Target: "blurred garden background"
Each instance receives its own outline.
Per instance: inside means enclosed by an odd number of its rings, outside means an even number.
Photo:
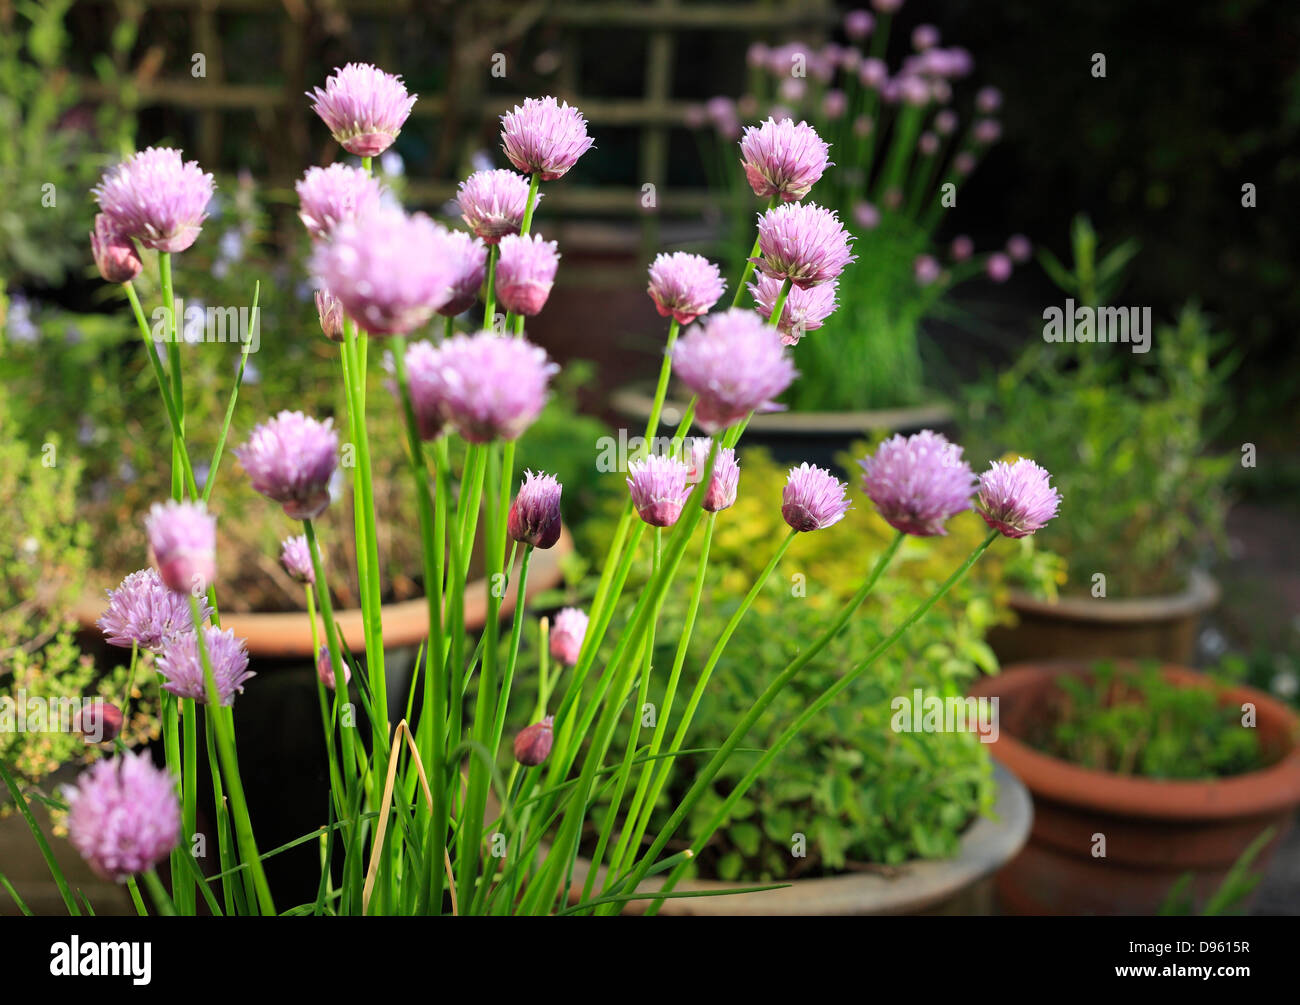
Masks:
[[[260,281],[261,346],[250,358],[232,436],[280,406],[342,415],[331,343],[321,338],[293,185],[306,167],[341,155],[304,96],[337,66],[363,60],[400,74],[419,103],[376,171],[404,203],[457,226],[456,183],[476,168],[502,165],[497,117],[527,95],[553,94],[582,108],[596,146],[539,205],[538,228],[564,255],[550,305],[528,333],[566,367],[553,403],[524,440],[532,460],[560,476],[572,545],[557,562],[541,607],[582,606],[623,484],[598,462],[601,440],[644,425],[644,391],[659,370],[665,326],[645,292],[645,267],[660,250],[693,250],[722,263],[730,297],[761,204],[738,171],[740,129],[772,115],[814,121],[837,162],[811,198],[840,211],[860,256],[839,281],[839,309],[794,350],[803,377],[787,412],[755,423],[742,456],[741,500],[777,497],[783,466],[807,457],[856,477],[864,446],[892,433],[939,427],[979,459],[1031,455],[1055,473],[1065,502],[1051,533],[1011,546],[942,604],[890,665],[787,754],[701,867],[720,880],[783,876],[784,836],[806,819],[816,850],[797,875],[883,870],[956,855],[967,828],[999,796],[988,748],[970,735],[908,738],[886,731],[890,697],[916,686],[956,695],[1002,665],[1063,659],[1176,663],[1300,706],[1300,234],[1300,8],[1261,0],[1132,0],[832,2],[261,0],[0,0],[0,589],[0,691],[118,693],[126,680],[90,630],[104,590],[139,565],[136,516],[170,479],[158,447],[166,427],[124,298],[97,277],[89,252],[93,186],[106,166],[147,145],[179,146],[218,179],[203,238],[180,263],[178,286],[205,305],[247,305]],[[1074,719],[1032,745],[1075,764],[1153,779],[1233,777],[1276,762],[1272,739],[1242,750],[1210,708],[1184,702],[1157,676],[1138,668],[1118,691],[1072,693]],[[846,523],[787,565],[725,658],[698,722],[728,721],[794,645],[783,625],[829,617],[854,581],[841,565],[883,544],[885,524],[866,534]],[[1239,846],[1225,865],[1162,872],[1160,900],[1170,911],[1237,910],[1300,914],[1300,846],[1260,809],[1240,831],[1280,846],[1263,881]],[[259,703],[240,731],[312,735],[298,749],[268,751],[250,798],[273,816],[286,791],[320,770],[311,663],[271,649],[262,654]],[[235,613],[293,613],[302,596],[270,557],[288,525],[237,485],[224,505],[248,516],[222,522],[224,595]],[[406,462],[397,437],[375,444],[388,602],[420,596],[413,500],[394,472]],[[1067,303],[1150,309],[1149,346],[1044,341],[1044,312]],[[946,562],[903,551],[920,581],[896,580],[842,643],[846,653],[874,644],[917,591],[941,578]],[[38,785],[86,753],[73,737],[0,737],[0,755]],[[780,532],[756,507],[743,529],[715,542],[719,596],[754,573],[756,544]],[[220,414],[240,354],[196,345],[187,389],[199,414]],[[904,82],[928,51],[949,60],[914,103]],[[707,608],[689,664],[701,664],[730,611]],[[983,527],[964,513],[941,555],[964,555]],[[129,732],[135,743],[157,734],[145,692]],[[334,507],[324,536],[347,542],[351,510]],[[266,843],[303,832],[291,806]],[[797,573],[816,583],[806,605],[788,596]],[[355,585],[337,577],[340,607],[356,607]],[[201,457],[217,430],[193,431]],[[378,422],[394,403],[374,394]]]

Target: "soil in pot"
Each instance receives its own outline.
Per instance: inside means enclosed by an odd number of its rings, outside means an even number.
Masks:
[[[1230,868],[1265,829],[1275,827],[1273,840],[1256,859],[1254,868],[1262,869],[1300,804],[1300,721],[1290,709],[1260,691],[1240,686],[1221,687],[1204,675],[1172,665],[1159,668],[1165,679],[1178,687],[1212,689],[1224,708],[1253,710],[1259,751],[1266,766],[1245,773],[1210,779],[1160,779],[1085,768],[1034,748],[1024,740],[1060,712],[1062,674],[1088,678],[1092,664],[1069,662],[1013,666],[973,687],[972,696],[999,699],[1000,732],[992,746],[992,755],[1024,781],[1034,797],[1035,817],[1029,844],[996,878],[1001,907],[1016,914],[1105,914],[1138,915],[1157,913],[1180,878],[1189,873],[1198,903],[1217,889]]]

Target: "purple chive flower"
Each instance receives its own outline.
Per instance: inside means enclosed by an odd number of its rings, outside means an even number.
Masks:
[[[783,493],[782,515],[788,525],[798,532],[809,532],[829,527],[842,519],[850,507],[846,485],[834,477],[829,471],[804,462],[800,467],[790,469]]]
[[[952,241],[950,247],[950,254],[953,260],[957,262],[961,262],[970,258],[974,251],[974,245],[972,239],[966,235],[957,235]]]
[[[315,574],[309,546],[305,534],[287,538],[282,544],[280,559],[282,565],[291,578],[300,584],[315,585]]]
[[[709,512],[719,512],[732,506],[736,499],[740,472],[734,448],[720,448],[716,455],[710,481],[702,502],[702,508]],[[697,484],[702,478],[712,446],[712,440],[708,438],[696,438],[691,441],[690,452],[688,456],[688,482]]]
[[[460,183],[456,200],[466,225],[488,245],[495,245],[505,236],[519,233],[526,210],[529,191],[529,179],[507,169],[490,169],[476,172]],[[541,199],[540,191],[535,198]]]
[[[982,145],[990,145],[997,142],[1001,136],[1001,124],[995,119],[981,119],[975,123],[972,132],[975,142]]]
[[[837,120],[843,117],[847,110],[848,105],[847,98],[844,91],[837,88],[832,88],[824,95],[822,103],[822,113],[827,119]]]
[[[570,666],[577,664],[589,622],[589,616],[583,611],[577,608],[567,607],[560,610],[556,616],[550,633],[549,650],[552,657]]]
[[[312,101],[312,108],[326,124],[334,138],[348,152],[361,157],[374,157],[388,149],[399,134],[416,100],[416,95],[409,95],[399,76],[387,73],[369,64],[349,63],[327,78],[324,90],[318,87],[306,94]]]
[[[776,120],[769,118],[757,127],[746,127],[740,141],[742,163],[748,182],[756,195],[764,199],[778,195],[785,202],[796,202],[805,197],[830,164],[827,155],[830,146],[820,138],[814,128],[801,120],[797,125],[790,119]]]
[[[984,115],[991,115],[997,112],[1002,104],[1002,94],[996,87],[987,86],[980,89],[976,94],[975,103],[977,110]]]
[[[950,109],[943,109],[936,113],[934,120],[934,129],[941,135],[946,136],[950,135],[955,131],[958,124],[958,118],[955,112]]]
[[[690,493],[687,482],[689,470],[686,464],[678,458],[652,454],[644,458],[629,462],[627,482],[633,503],[640,516],[647,524],[657,527],[670,527],[675,524]]]
[[[342,303],[327,290],[315,290],[315,301],[322,333],[333,342],[344,342],[344,313]]]
[[[802,289],[792,286],[784,303],[781,317],[777,326],[782,336],[782,343],[788,346],[797,345],[804,334],[819,328],[838,306],[836,299],[838,280],[833,280],[808,289]],[[758,312],[763,318],[770,319],[771,313],[782,286],[782,281],[769,276],[758,276],[756,283],[749,285]]]
[[[918,285],[925,286],[933,284],[941,277],[942,271],[940,264],[932,255],[921,255],[916,258],[913,265],[914,277]]]
[[[495,278],[496,293],[501,303],[508,311],[526,316],[533,316],[539,313],[549,297],[558,266],[557,242],[544,240],[540,235],[511,235],[501,239]]]
[[[195,161],[184,162],[180,150],[152,147],[135,154],[107,172],[92,191],[100,208],[122,238],[136,238],[147,248],[170,253],[182,252],[190,247],[199,236],[214,189],[212,175],[204,173]]]
[[[105,213],[96,214],[93,229],[90,234],[92,254],[98,270],[105,281],[112,283],[126,283],[132,281],[142,270],[143,266],[133,241],[119,230],[113,219]]]
[[[338,438],[330,419],[320,422],[303,414],[286,410],[254,429],[245,445],[233,451],[249,475],[253,488],[268,498],[281,504],[289,517],[296,520],[314,519],[324,512],[330,501],[329,483],[338,462]]]
[[[672,316],[680,325],[688,324],[709,311],[723,294],[725,285],[717,266],[701,256],[682,252],[659,254],[649,268],[649,283],[647,291],[661,316]]]
[[[124,722],[124,714],[118,706],[101,698],[83,699],[83,706],[74,713],[72,724],[74,730],[81,733],[87,743],[108,743],[120,735]]]
[[[769,48],[763,42],[753,42],[748,48],[746,52],[746,65],[752,69],[761,69],[766,63],[770,54]]]
[[[154,503],[146,520],[146,530],[150,548],[162,582],[168,588],[179,593],[204,592],[216,575],[216,518],[208,513],[204,503],[168,501],[164,504]]]
[[[963,176],[967,176],[973,172],[976,165],[976,160],[973,154],[968,151],[962,151],[956,155],[953,161],[953,166],[956,173]]]
[[[924,131],[919,137],[917,143],[917,148],[922,155],[928,157],[933,156],[938,152],[940,143],[939,138],[937,134],[929,131]]]
[[[220,704],[227,707],[233,704],[235,695],[243,692],[243,684],[256,674],[248,671],[249,657],[244,640],[236,637],[232,629],[222,629],[209,625],[203,628],[203,640]],[[164,679],[163,688],[175,695],[206,704],[208,699],[204,667],[198,647],[197,633],[189,633],[172,639],[157,660],[156,669]]]
[[[344,222],[335,228],[329,241],[317,245],[310,267],[341,302],[347,314],[369,332],[377,334],[404,334],[425,323],[431,315],[451,298],[455,276],[451,264],[441,257],[444,229],[424,214],[408,215],[396,207],[381,207],[354,221]]]
[[[939,44],[940,36],[938,28],[930,24],[921,24],[914,28],[911,37],[912,46],[919,52],[931,49]]]
[[[1010,538],[1020,538],[1033,534],[1056,516],[1061,500],[1060,494],[1050,483],[1051,474],[1031,460],[1021,458],[1012,463],[995,461],[980,477],[975,507],[988,525]]]
[[[1007,240],[1006,249],[1008,254],[1015,263],[1023,263],[1028,261],[1032,254],[1032,245],[1029,239],[1023,234],[1014,234]]]
[[[427,341],[418,341],[407,346],[405,361],[409,390],[420,436],[423,441],[432,441],[442,433],[446,425],[442,407],[442,386],[439,374],[440,358],[440,349]]]
[[[475,302],[486,277],[488,252],[485,244],[477,237],[462,231],[443,230],[442,239],[442,254],[451,270],[451,298],[436,310],[444,317],[454,317],[468,310]]]
[[[195,630],[188,600],[166,586],[155,569],[149,568],[132,573],[125,577],[117,589],[107,592],[108,607],[97,623],[109,644],[128,649],[135,643],[143,650],[158,653],[172,637]],[[202,621],[206,621],[212,615],[206,597],[199,597],[198,604]]]
[[[540,174],[542,182],[561,178],[594,143],[587,133],[587,122],[577,109],[548,96],[540,99],[526,98],[524,103],[501,116],[503,150],[515,168],[526,174]]]
[[[786,203],[769,210],[758,218],[759,242],[762,257],[755,262],[761,272],[779,279],[789,278],[794,285],[804,289],[837,278],[848,264],[857,258],[849,252],[852,238],[843,227],[835,212],[813,204]]]
[[[516,761],[520,764],[527,767],[537,766],[545,762],[551,751],[553,744],[553,716],[547,716],[539,722],[531,725],[520,731],[515,738],[513,748]]]
[[[731,425],[754,411],[774,408],[772,400],[787,388],[797,373],[778,331],[765,323],[753,312],[735,308],[703,319],[675,344],[672,350],[673,368],[677,376],[698,398],[696,420],[705,431],[712,433]]]
[[[75,785],[62,788],[68,807],[67,823],[69,840],[98,876],[120,882],[135,874],[148,871],[171,852],[179,839],[182,822],[175,781],[167,772],[154,766],[145,752],[124,752],[116,757],[100,759],[79,776]]]
[[[310,167],[294,187],[299,199],[299,217],[313,239],[326,239],[338,224],[364,216],[379,206],[384,191],[380,183],[362,169],[336,163],[326,168]]]
[[[434,380],[443,416],[463,438],[474,443],[486,443],[496,439],[514,440],[536,419],[546,401],[548,382],[560,367],[550,361],[545,351],[522,338],[500,337],[488,331],[474,335],[456,335],[439,345]]]
[[[897,434],[881,444],[875,454],[861,460],[864,490],[884,519],[897,530],[916,536],[946,536],[945,521],[954,515],[970,508],[976,479],[962,455],[962,448],[928,429],[907,437]]]
[[[879,226],[881,219],[880,210],[869,202],[858,202],[853,209],[854,222],[864,230],[872,230]]]
[[[845,16],[843,24],[845,33],[848,38],[855,40],[862,40],[870,34],[874,26],[874,17],[870,12],[860,9],[850,10]]]
[[[863,86],[873,90],[883,88],[888,81],[889,75],[888,67],[881,59],[869,57],[862,61],[859,71],[859,81]]]
[[[329,652],[326,647],[320,647],[316,664],[317,675],[319,679],[326,688],[332,691],[336,689],[337,682]],[[351,671],[345,659],[344,664],[344,682],[345,688],[350,683]]]
[[[1009,279],[1013,270],[1013,263],[1009,256],[1000,252],[995,252],[988,257],[986,264],[986,271],[989,278],[994,282],[1001,283]]]
[[[554,476],[526,470],[524,480],[509,509],[507,528],[511,539],[522,544],[549,550],[557,542],[561,531],[561,515],[560,506],[562,486]]]

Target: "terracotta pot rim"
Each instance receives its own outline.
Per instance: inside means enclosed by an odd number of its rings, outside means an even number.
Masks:
[[[994,761],[993,770],[998,793],[991,816],[979,816],[961,837],[961,851],[953,859],[921,860],[907,863],[902,874],[892,877],[863,872],[791,880],[789,887],[760,893],[663,901],[662,915],[848,915],[865,913],[895,915],[919,912],[945,900],[997,871],[1020,852],[1028,840],[1034,817],[1030,793],[1011,771]],[[721,890],[763,884],[700,879],[684,881],[676,888],[682,891]],[[580,891],[591,863],[580,857],[574,867],[574,887]],[[662,887],[663,877],[652,877],[638,888],[650,892]],[[605,869],[602,865],[597,878],[604,880]]]
[[[222,615],[222,628],[229,628],[246,641],[251,655],[264,658],[314,658],[311,629],[306,610],[274,612],[230,612]],[[428,636],[427,599],[423,596],[386,604],[381,607],[385,649],[393,649],[416,645]],[[554,548],[536,551],[531,564],[526,594],[529,599],[556,586],[562,579],[561,565],[564,557],[573,551],[573,540],[567,529],[563,529]],[[354,652],[363,652],[365,644],[362,613],[358,607],[335,610],[335,616],[344,644]],[[467,628],[481,628],[486,618],[487,580],[480,579],[468,583],[465,592],[465,621]],[[89,588],[75,604],[73,614],[82,630],[97,630],[97,622],[104,609],[103,593]],[[500,614],[503,618],[513,614],[518,592],[514,579],[501,602]]]
[[[867,435],[870,431],[929,424],[941,425],[951,422],[954,416],[953,408],[945,401],[936,401],[923,405],[888,409],[845,411],[804,411],[778,412],[754,415],[748,425],[749,430],[792,435],[853,434]],[[636,384],[613,391],[610,397],[611,406],[622,414],[639,417],[648,416],[654,397],[641,385]],[[675,412],[678,422],[685,411],[685,402],[669,399],[664,402],[664,421],[670,425],[669,412]]]
[[[1080,767],[1034,749],[1002,728],[990,752],[1024,781],[1035,797],[1114,816],[1183,821],[1263,816],[1300,807],[1300,747],[1296,740],[1300,719],[1290,709],[1265,693],[1243,685],[1218,686],[1205,674],[1167,663],[1160,668],[1169,681],[1187,686],[1215,687],[1233,704],[1251,701],[1257,710],[1258,726],[1287,743],[1287,752],[1279,761],[1259,771],[1217,780],[1161,780],[1124,776]],[[1048,686],[1056,676],[1086,672],[1092,664],[1081,661],[1049,661],[1008,665],[999,675],[978,681],[968,693],[974,697],[1013,697],[1030,694]],[[1135,665],[1133,661],[1123,661],[1120,665]]]
[[[1189,575],[1187,588],[1180,593],[1145,597],[1103,599],[1087,597],[1062,597],[1055,601],[1040,600],[1018,591],[1012,591],[1009,597],[1010,606],[1020,614],[1032,614],[1062,620],[1096,623],[1140,623],[1176,620],[1200,615],[1216,606],[1221,596],[1221,589],[1214,578],[1202,570],[1193,570]]]

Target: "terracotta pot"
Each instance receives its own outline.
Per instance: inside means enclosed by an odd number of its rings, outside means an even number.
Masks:
[[[1193,572],[1186,590],[1177,595],[1124,599],[1062,598],[1056,602],[1041,601],[1013,592],[1008,602],[1019,618],[1016,625],[995,627],[989,634],[988,641],[1003,664],[1046,659],[1155,659],[1176,664],[1188,664],[1194,661],[1196,639],[1201,617],[1217,605],[1220,595],[1219,585],[1205,573]]]
[[[954,427],[953,411],[946,403],[936,403],[908,408],[839,412],[780,412],[755,415],[746,427],[744,445],[765,447],[780,464],[796,464],[805,461],[845,473],[836,460],[837,455],[850,449],[854,443],[877,433],[913,433],[926,428],[951,433]],[[610,397],[611,405],[617,413],[639,423],[642,431],[653,404],[653,385],[634,385],[617,391]],[[660,426],[664,436],[670,435],[685,413],[686,401],[665,400]]]
[[[959,854],[953,859],[909,862],[893,875],[867,871],[847,872],[838,876],[792,880],[788,887],[760,893],[664,900],[659,914],[670,916],[810,916],[827,915],[986,914],[991,912],[991,876],[1026,844],[1034,812],[1027,790],[1014,776],[997,764],[994,769],[998,793],[992,817],[977,819],[962,836]],[[678,891],[721,890],[761,884],[688,879],[677,886]],[[575,864],[571,900],[577,899],[590,867],[589,860],[580,858]],[[647,892],[662,888],[662,876],[646,880],[638,889]],[[647,902],[631,902],[623,913],[643,914]],[[603,882],[606,870],[601,866],[598,882]]]
[[[311,626],[305,611],[229,613],[222,616],[222,625],[246,640],[251,656],[279,659],[314,659]],[[427,599],[420,598],[385,605],[381,608],[385,649],[393,649],[415,646],[428,635]],[[574,550],[571,537],[565,529],[554,548],[535,551],[529,573],[527,596],[531,598],[562,583],[562,559]],[[468,630],[481,629],[486,621],[488,590],[487,580],[481,579],[467,584],[465,595],[465,623]],[[361,609],[350,608],[334,611],[344,644],[356,654],[365,651]],[[74,613],[82,630],[97,632],[96,622],[105,609],[102,583],[99,589],[88,589],[76,606]],[[517,578],[512,580],[501,606],[501,617],[506,618],[513,614],[518,592]]]
[[[1214,891],[1244,850],[1269,826],[1278,828],[1274,839],[1254,863],[1261,868],[1289,826],[1300,799],[1300,721],[1290,709],[1262,692],[1242,686],[1220,688],[1224,704],[1254,703],[1262,746],[1276,761],[1268,768],[1235,777],[1203,781],[1155,780],[1086,769],[1035,750],[1019,740],[1031,718],[1043,716],[1060,676],[1086,674],[1090,665],[1079,661],[1009,667],[1000,675],[980,681],[970,693],[976,697],[999,698],[1000,735],[992,745],[992,755],[1021,778],[1032,793],[1036,812],[1029,844],[997,877],[998,896],[1005,910],[1019,914],[1155,914],[1180,876],[1191,872],[1198,899]],[[1164,677],[1182,687],[1216,687],[1207,676],[1177,666],[1164,666]],[[1105,835],[1105,857],[1093,857],[1098,835]]]

